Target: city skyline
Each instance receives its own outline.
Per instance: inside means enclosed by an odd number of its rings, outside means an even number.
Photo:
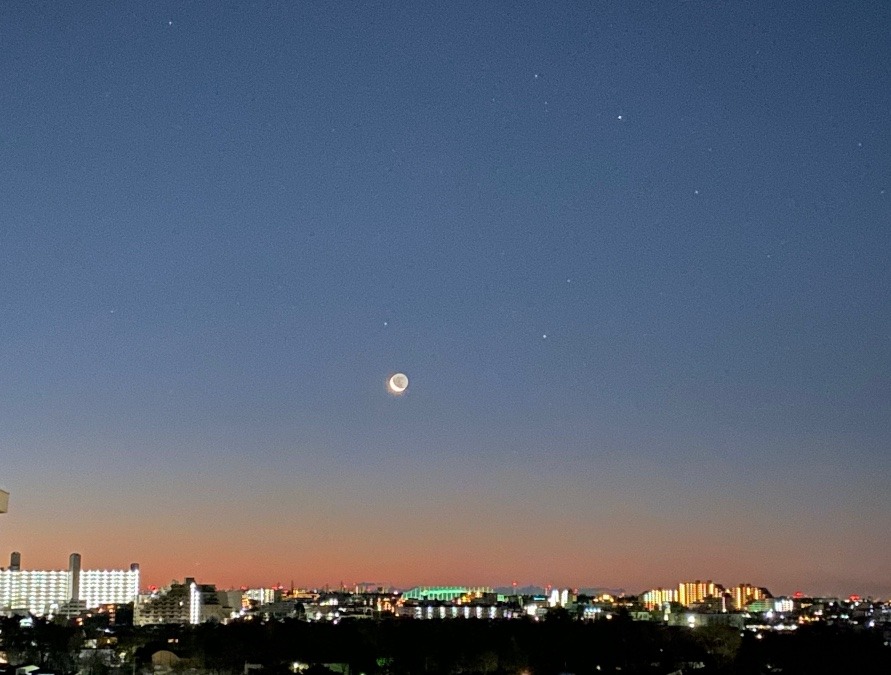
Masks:
[[[849,598],[852,602],[869,599],[855,592],[845,596],[812,594],[801,592],[774,594],[765,586],[743,582],[734,585],[687,578],[665,587],[652,587],[640,592],[622,588],[546,585],[521,585],[515,581],[510,584],[484,586],[464,584],[452,585],[393,585],[367,581],[312,586],[297,583],[292,579],[288,586],[281,584],[231,585],[227,587],[267,598],[267,602],[273,602],[276,592],[380,593],[401,595],[402,600],[454,601],[459,598],[501,595],[511,597],[540,595],[561,606],[567,604],[570,595],[585,595],[592,597],[635,598],[650,611],[669,603],[690,607],[721,599],[720,612],[741,611],[750,603],[774,599],[799,600],[811,597]],[[106,605],[141,601],[171,588],[187,589],[191,584],[217,590],[218,584],[188,576],[161,585],[142,581],[140,563],[131,563],[127,569],[91,569],[83,567],[81,553],[71,552],[67,569],[30,569],[22,564],[21,551],[11,552],[9,567],[0,566],[0,609],[16,608],[15,600],[29,602],[32,614],[43,615],[46,608],[57,605],[86,610]],[[871,598],[880,602],[883,598]]]
[[[394,584],[545,583],[646,589],[689,577],[747,581],[790,593],[891,595],[891,541],[879,534],[891,519],[891,273],[891,127],[891,4],[874,0],[839,7],[803,2],[460,2],[431,6],[408,2],[216,4],[162,0],[150,3],[0,2],[0,486],[11,493],[9,512],[0,516],[0,556],[19,549],[29,566],[50,567],[75,550],[97,565],[119,567],[138,560],[153,584],[188,576],[220,583],[330,583],[371,578]],[[396,372],[407,389],[386,387]]]
[[[765,590],[778,597],[834,597],[845,598],[850,596],[883,598],[883,596],[859,593],[863,589],[856,589],[845,592],[810,592],[806,589],[797,588],[793,591],[773,593],[766,584],[751,580],[734,580],[730,583],[715,582],[712,576],[704,576],[700,579],[689,575],[680,577],[665,585],[652,584],[643,589],[628,588],[621,586],[571,583],[557,584],[539,580],[532,580],[525,583],[518,581],[478,584],[470,584],[465,580],[448,584],[438,584],[429,582],[396,584],[387,582],[354,579],[312,584],[300,583],[299,578],[292,575],[288,582],[266,580],[255,583],[217,583],[215,579],[200,578],[187,574],[161,581],[152,577],[146,579],[140,575],[143,570],[138,562],[132,562],[123,567],[119,565],[85,565],[82,569],[91,574],[126,568],[136,573],[141,591],[164,587],[172,583],[183,583],[188,579],[194,579],[200,583],[210,583],[222,588],[261,588],[350,590],[356,588],[378,587],[402,592],[410,588],[443,586],[466,587],[478,586],[493,589],[511,589],[516,592],[527,594],[535,588],[546,592],[550,589],[572,589],[576,592],[592,592],[636,596],[640,596],[650,591],[660,592],[672,589],[677,593],[698,593],[697,597],[705,597],[713,594],[716,589],[723,589],[728,595],[745,588],[756,591],[756,599],[761,597],[760,593]],[[59,566],[35,567],[22,562],[22,551],[16,550],[10,553],[10,564],[6,566],[0,564],[0,570],[65,572],[74,569],[72,560],[76,559],[76,568],[80,574],[82,555],[78,552],[71,552],[68,567]]]

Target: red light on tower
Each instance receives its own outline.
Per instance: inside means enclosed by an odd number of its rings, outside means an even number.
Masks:
[[[804,595],[801,591],[797,591],[793,594],[793,598],[798,599],[802,598],[805,596]]]
[[[854,602],[858,602],[861,600],[861,596],[857,594],[853,594],[849,596],[849,601]]]

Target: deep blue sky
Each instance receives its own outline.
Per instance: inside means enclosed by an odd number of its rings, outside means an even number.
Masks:
[[[196,573],[209,583],[358,581],[600,584],[641,589],[687,577],[768,584],[777,590],[891,593],[888,486],[891,442],[891,232],[891,8],[888,3],[664,2],[495,3],[149,2],[77,3],[6,1],[0,8],[0,480],[14,495],[2,524],[0,557],[22,549],[27,567],[63,565],[69,550],[82,550],[87,566],[118,566],[137,559],[155,581]],[[399,369],[412,378],[408,395],[394,400],[383,390],[386,376]]]

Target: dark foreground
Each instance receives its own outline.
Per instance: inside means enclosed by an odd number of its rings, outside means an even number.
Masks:
[[[693,673],[701,675],[782,673],[797,674],[891,672],[891,649],[882,630],[839,626],[806,626],[793,633],[756,635],[722,627],[689,629],[621,619],[584,623],[576,621],[388,620],[360,620],[332,625],[290,620],[270,622],[240,621],[226,625],[166,626],[140,628],[94,628],[38,622],[23,629],[14,619],[0,623],[0,641],[10,663],[34,663],[61,673],[83,672],[87,675],[146,673],[158,670],[159,652],[166,651],[168,669],[176,673],[214,673],[218,675],[248,672],[244,664],[257,664],[253,672],[277,675],[305,668],[308,675],[332,672],[373,675],[407,675],[532,674],[536,675],[617,673],[658,675]]]

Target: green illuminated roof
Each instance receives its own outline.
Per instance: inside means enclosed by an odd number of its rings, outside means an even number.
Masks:
[[[432,587],[415,587],[408,590],[402,594],[402,598],[408,600],[439,600],[448,601],[456,599],[466,595],[480,593],[492,593],[493,589],[486,587],[442,586],[434,586]]]

